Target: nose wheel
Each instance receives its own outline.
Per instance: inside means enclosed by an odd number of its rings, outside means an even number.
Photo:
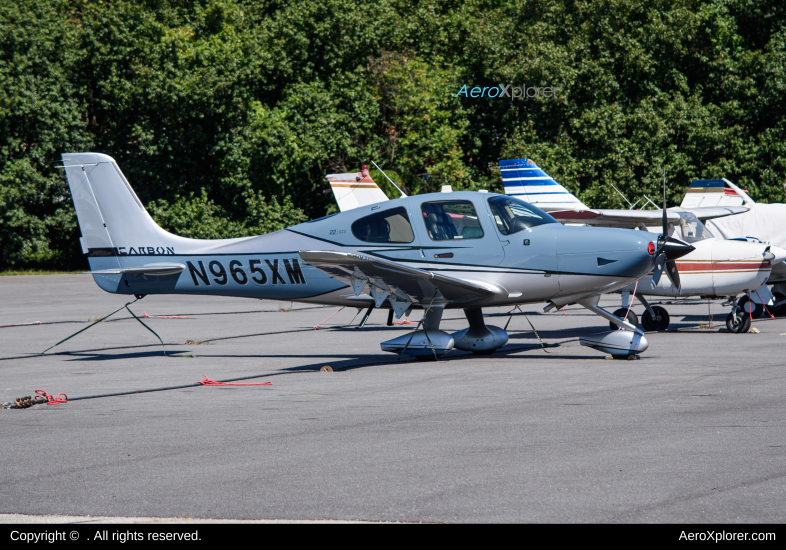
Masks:
[[[637,316],[633,310],[628,311],[628,308],[621,308],[614,311],[613,315],[624,320],[627,312],[627,321],[634,326],[638,325],[639,321]],[[611,322],[609,323],[611,330],[617,330],[620,326],[612,322]]]
[[[734,333],[743,333],[749,331],[751,324],[751,319],[749,313],[739,309],[737,312],[730,313],[726,319],[726,326],[729,332]]]
[[[659,306],[653,306],[645,311],[642,316],[642,326],[645,331],[663,331],[667,329],[670,323],[670,317],[667,311],[663,308]]]

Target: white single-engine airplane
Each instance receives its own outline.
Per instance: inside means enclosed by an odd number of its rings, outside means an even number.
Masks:
[[[718,180],[694,180],[684,196],[681,207],[685,208],[706,207],[745,207],[750,209],[743,214],[731,217],[711,220],[707,222],[707,226],[714,234],[726,239],[760,241],[775,247],[786,248],[786,204],[776,203],[757,203],[750,198],[746,192],[726,178]],[[751,293],[751,301],[740,305],[747,311],[752,310],[753,319],[759,317],[763,312],[762,304],[766,304],[770,312],[777,316],[786,315],[786,261],[773,266],[772,273],[766,284]],[[773,285],[771,292],[767,285]]]
[[[509,340],[504,330],[485,325],[481,308],[547,301],[553,307],[576,302],[625,328],[581,339],[583,344],[613,355],[625,356],[643,351],[649,346],[642,330],[598,307],[599,295],[626,287],[650,272],[661,255],[669,262],[691,252],[693,246],[665,235],[619,229],[563,226],[545,212],[514,197],[480,192],[437,193],[408,197],[360,207],[261,236],[216,240],[187,239],[169,233],[154,223],[112,157],[97,153],[72,153],[61,156],[82,235],[80,241],[96,283],[107,292],[132,295],[169,294],[218,295],[392,309],[399,317],[409,309],[424,309],[423,328],[381,344],[383,350],[427,359],[436,358],[454,348],[479,353],[491,353]],[[438,329],[444,308],[463,308],[470,327],[450,335]]]

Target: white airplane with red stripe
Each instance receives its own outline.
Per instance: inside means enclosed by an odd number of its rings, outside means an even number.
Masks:
[[[714,298],[727,298],[732,311],[727,318],[727,326],[731,332],[748,331],[751,319],[744,306],[750,302],[749,294],[762,286],[770,277],[772,266],[786,260],[786,250],[763,243],[717,238],[701,221],[744,213],[749,208],[739,205],[714,204],[710,207],[672,208],[664,215],[663,210],[634,210],[590,209],[529,159],[500,160],[500,167],[506,194],[515,196],[539,207],[563,223],[632,228],[656,232],[662,231],[649,226],[668,224],[669,234],[690,244],[696,249],[666,267],[667,276],[676,266],[679,276],[664,278],[654,273],[623,289],[623,307],[614,313],[623,317],[628,310],[629,295],[633,293],[646,309],[641,318],[644,330],[665,330],[669,324],[669,313],[661,306],[650,306],[644,296],[678,297],[695,296]],[[635,325],[638,319],[631,309],[628,317]],[[738,301],[736,297],[742,294],[743,298]]]

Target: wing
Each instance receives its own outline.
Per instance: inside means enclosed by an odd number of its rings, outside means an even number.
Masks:
[[[588,209],[586,210],[566,210],[548,212],[552,216],[563,223],[578,223],[595,226],[630,228],[637,228],[640,224],[661,226],[662,222],[662,210],[628,210],[606,209]],[[677,223],[680,217],[669,208],[667,218],[670,223]]]
[[[507,293],[497,286],[483,282],[458,279],[403,265],[399,263],[359,254],[328,251],[300,251],[299,255],[307,263],[352,286],[357,296],[368,283],[378,308],[387,297],[396,310],[395,301],[423,304],[427,305],[440,295],[449,302],[460,303],[468,303],[497,294],[507,297]]]
[[[700,221],[705,222],[708,220],[722,217],[744,213],[750,210],[750,208],[745,206],[729,206],[727,207],[706,207],[684,208],[678,209],[681,210],[690,212],[696,216]]]

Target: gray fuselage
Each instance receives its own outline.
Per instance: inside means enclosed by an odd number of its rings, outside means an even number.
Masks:
[[[129,274],[95,274],[94,278],[100,287],[109,292],[124,294],[203,294],[366,307],[374,303],[369,295],[355,296],[351,287],[301,260],[298,251],[317,250],[359,253],[464,280],[491,284],[506,291],[508,296],[497,294],[474,301],[471,306],[487,306],[542,302],[556,300],[567,303],[571,297],[614,291],[644,276],[651,270],[654,260],[647,247],[657,236],[647,232],[620,229],[564,226],[556,221],[504,233],[487,201],[497,194],[472,192],[456,192],[419,195],[362,207],[305,223],[262,236],[216,241],[192,241],[200,245],[179,246],[171,242],[121,242],[123,237],[116,238],[112,249],[89,250],[88,258],[92,270],[176,262],[187,266],[182,272],[168,275]],[[429,228],[429,207],[442,204],[472,204],[472,215],[450,214],[459,227],[466,222],[465,234],[439,239]],[[367,217],[382,214],[393,209],[400,213],[399,223],[409,223],[411,233],[393,238],[399,242],[384,242],[356,223]],[[467,307],[466,303],[446,307]]]

